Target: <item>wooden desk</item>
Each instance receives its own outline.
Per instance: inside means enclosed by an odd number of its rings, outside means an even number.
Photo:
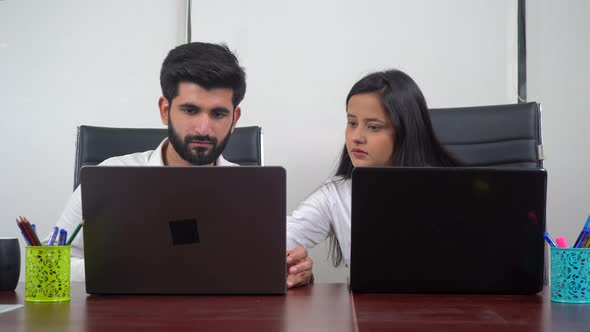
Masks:
[[[286,296],[90,296],[86,294],[83,283],[72,283],[71,288],[71,301],[59,303],[30,303],[24,301],[24,284],[20,283],[16,292],[0,292],[0,304],[25,304],[24,308],[0,314],[0,331],[91,331],[104,332],[129,331],[231,331],[354,331],[349,290],[345,284],[319,284],[314,286],[290,290]]]
[[[392,294],[353,294],[354,319],[359,331],[391,330],[400,331],[473,331],[477,332],[492,331],[565,331],[590,332],[590,304],[573,304],[551,303],[550,292],[548,288],[540,295],[524,296],[470,295],[414,295]]]
[[[385,331],[507,331],[567,331],[590,332],[590,304],[563,304],[550,302],[548,292],[533,296],[459,295],[350,294],[347,286],[343,284],[320,284],[292,290],[285,296],[89,296],[85,294],[84,284],[74,283],[72,287],[72,301],[62,303],[28,303],[24,301],[24,285],[20,284],[15,292],[0,292],[0,304],[25,304],[23,308],[0,315],[0,331],[96,331],[105,332],[128,331],[187,331],[197,329],[207,331]]]

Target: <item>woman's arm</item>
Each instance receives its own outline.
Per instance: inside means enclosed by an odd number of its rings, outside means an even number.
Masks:
[[[330,212],[331,203],[328,198],[326,184],[312,194],[297,207],[287,219],[287,249],[292,249],[299,246],[307,248],[312,248],[324,240],[329,236],[331,230],[332,216]]]

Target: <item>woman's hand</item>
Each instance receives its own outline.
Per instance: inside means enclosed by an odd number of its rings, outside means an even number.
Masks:
[[[287,259],[286,257],[288,275],[287,276],[287,287],[290,288],[308,285],[313,282],[313,272],[312,274],[313,260],[308,255],[307,250],[303,247],[297,247],[287,252]]]

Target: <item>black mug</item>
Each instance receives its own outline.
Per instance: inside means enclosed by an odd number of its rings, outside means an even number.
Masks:
[[[0,238],[0,291],[14,291],[17,285],[20,276],[21,258],[19,242],[17,238]]]

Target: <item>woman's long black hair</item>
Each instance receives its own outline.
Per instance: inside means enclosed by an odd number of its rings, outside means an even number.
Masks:
[[[352,96],[365,93],[377,93],[380,97],[382,105],[389,116],[394,129],[394,147],[393,166],[458,166],[462,164],[444,148],[434,134],[428,108],[424,97],[418,86],[410,76],[399,70],[388,70],[370,74],[364,77],[353,86],[348,95],[346,101],[347,107],[349,101]],[[335,175],[345,179],[350,179],[354,167],[345,145]],[[342,261],[342,254],[340,245],[333,231],[330,237],[330,254],[334,266],[338,266]]]

